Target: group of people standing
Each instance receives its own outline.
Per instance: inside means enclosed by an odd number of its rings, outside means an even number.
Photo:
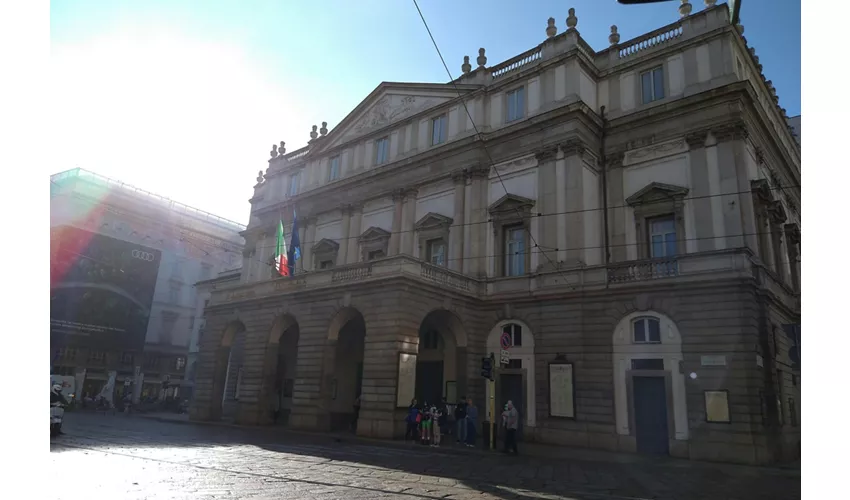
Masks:
[[[471,447],[475,447],[476,433],[478,422],[478,410],[471,399],[461,399],[453,408],[454,426],[450,426],[450,410],[446,398],[442,398],[440,403],[431,406],[427,401],[420,405],[414,397],[408,408],[406,419],[406,426],[405,441],[419,441],[423,444],[435,447],[439,446],[443,435],[449,435],[454,432],[457,443]]]
[[[442,398],[440,404],[430,405],[427,401],[420,405],[414,397],[407,409],[405,441],[421,442],[421,444],[439,448],[443,435],[454,434],[456,442],[473,448],[476,442],[479,413],[471,398],[463,398],[454,406],[453,415],[454,424],[450,425],[449,415],[450,411],[446,398]],[[516,435],[519,424],[519,414],[512,401],[508,401],[501,415],[501,426],[504,430],[504,453],[518,454]]]

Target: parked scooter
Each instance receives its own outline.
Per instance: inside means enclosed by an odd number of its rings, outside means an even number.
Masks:
[[[51,437],[55,437],[61,434],[61,428],[64,416],[64,407],[69,403],[62,394],[61,391],[61,385],[56,384],[52,386],[51,395],[51,411],[50,415],[51,431]]]

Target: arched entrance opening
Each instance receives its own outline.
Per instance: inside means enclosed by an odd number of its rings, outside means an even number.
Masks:
[[[272,423],[280,425],[287,425],[292,411],[296,372],[298,345],[300,332],[298,324],[294,317],[287,314],[278,317],[273,324],[270,334],[267,352],[267,393],[271,415]]]
[[[332,375],[329,379],[327,388],[328,408],[330,416],[330,427],[331,431],[346,430],[356,430],[356,418],[355,403],[359,400],[362,390],[363,370],[366,330],[365,320],[360,312],[353,308],[348,307],[340,311],[332,321],[329,331],[329,341],[336,344],[332,350],[333,354]]]
[[[242,362],[246,330],[244,325],[241,321],[235,320],[228,323],[222,336],[222,340],[216,352],[211,407],[211,419],[230,419],[235,416],[241,382]]]
[[[616,425],[618,434],[631,444],[627,447],[646,454],[677,454],[677,443],[688,439],[688,429],[685,376],[680,370],[680,364],[683,360],[680,334],[674,322],[668,316],[652,311],[643,311],[627,315],[618,323],[613,336],[613,359]]]
[[[449,403],[456,403],[458,399],[466,395],[467,373],[467,339],[465,331],[459,319],[451,311],[439,309],[428,313],[419,326],[419,342],[416,371],[415,397],[421,404],[425,402],[432,404],[439,402],[444,396]]]
[[[535,367],[534,336],[529,326],[523,322],[515,319],[500,321],[490,332],[487,339],[487,355],[494,354],[497,367],[495,385],[495,415],[498,419],[506,403],[510,400],[521,416],[517,435],[518,440],[536,426]],[[500,364],[502,346],[501,341],[502,335],[509,339],[507,349],[510,359],[507,365]],[[493,418],[489,413],[489,402],[491,395],[490,383],[485,388],[487,406],[485,413],[488,421],[493,422]]]

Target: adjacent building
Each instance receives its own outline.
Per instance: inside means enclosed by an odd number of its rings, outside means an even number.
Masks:
[[[97,396],[106,385],[113,388],[109,395],[123,394],[125,384],[137,400],[141,397],[180,397],[180,387],[188,383],[185,377],[191,335],[196,329],[195,282],[216,277],[221,271],[241,267],[243,239],[238,233],[245,229],[242,225],[82,169],[74,169],[51,176],[51,370],[55,375],[75,376],[78,396]]]
[[[793,362],[800,315],[800,152],[777,98],[740,26],[731,26],[726,5],[710,6],[695,14],[687,3],[679,21],[625,41],[613,26],[607,49],[595,50],[581,37],[573,8],[562,34],[550,18],[542,44],[492,66],[484,49],[463,61],[460,77],[449,83],[382,83],[333,129],[314,126],[307,146],[291,152],[277,144],[255,186],[241,275],[213,280],[200,349],[191,418],[269,425],[274,418],[298,428],[335,430],[349,427],[356,398],[360,401],[357,434],[388,438],[402,436],[408,402],[470,396],[483,412],[493,395],[498,409],[510,398],[522,413],[521,438],[545,443],[761,464],[799,455],[800,426],[799,363]],[[277,225],[282,216],[289,234],[296,213],[302,254],[293,277],[280,278],[272,270]],[[482,358],[496,357],[495,384],[481,377]]]

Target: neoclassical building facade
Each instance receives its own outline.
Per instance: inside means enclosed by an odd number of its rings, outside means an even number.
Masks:
[[[358,435],[392,438],[403,434],[403,418],[410,399],[471,397],[486,416],[490,387],[480,375],[481,358],[509,351],[494,375],[496,404],[512,399],[522,413],[521,438],[546,443],[750,463],[778,461],[799,453],[799,364],[791,353],[800,335],[785,334],[799,324],[800,148],[789,130],[771,83],[763,78],[757,57],[722,5],[686,15],[674,23],[623,43],[614,26],[606,50],[595,51],[580,37],[573,9],[561,34],[551,18],[542,44],[503,63],[488,67],[484,48],[473,63],[465,57],[460,78],[448,84],[382,83],[333,130],[314,126],[308,146],[291,152],[276,145],[256,184],[240,279],[213,283],[200,349],[191,419],[233,419],[242,423],[279,425],[332,431],[348,428],[359,397]],[[296,212],[302,253],[292,277],[276,277],[272,270],[275,230],[282,213],[288,230]]]

